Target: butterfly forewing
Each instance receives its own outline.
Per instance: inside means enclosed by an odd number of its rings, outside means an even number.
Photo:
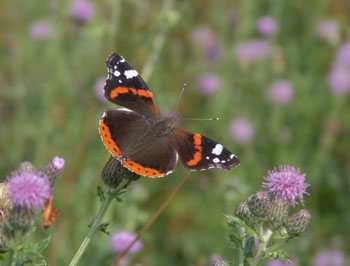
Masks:
[[[220,144],[204,136],[181,129],[176,128],[174,131],[174,136],[177,150],[182,161],[185,167],[192,170],[203,170],[215,167],[218,167],[226,169],[230,169],[238,165],[239,165],[239,159],[233,154],[225,148]]]
[[[127,63],[123,57],[113,52],[106,61],[106,63],[108,70],[108,75],[104,89],[106,98],[112,102],[134,111],[148,118],[152,118],[152,116],[160,116],[159,108],[154,100],[153,95],[144,81],[135,69],[134,69]]]

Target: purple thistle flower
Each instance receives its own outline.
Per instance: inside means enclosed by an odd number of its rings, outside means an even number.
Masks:
[[[37,21],[32,24],[29,29],[29,33],[32,38],[36,40],[43,40],[50,39],[50,36],[51,38],[53,32],[52,25],[43,21]]]
[[[306,188],[310,185],[305,182],[305,174],[300,174],[300,170],[288,165],[280,166],[278,172],[276,169],[268,171],[268,176],[263,178],[269,182],[263,182],[262,186],[268,188],[268,191],[274,195],[274,197],[277,197],[287,201],[290,205],[295,206],[296,202],[296,198],[300,197],[298,198],[303,205],[303,194],[310,194],[306,192]]]
[[[70,9],[72,15],[77,21],[81,22],[85,22],[91,19],[94,14],[94,11],[93,6],[89,1],[85,0],[76,0],[71,4],[71,8]]]
[[[345,261],[344,254],[339,250],[331,250],[325,249],[317,254],[314,258],[313,261],[313,266],[343,266]]]
[[[198,78],[197,83],[198,88],[201,94],[206,96],[214,93],[219,89],[220,85],[220,79],[215,75],[211,73],[204,73]]]
[[[136,237],[136,234],[124,231],[119,231],[121,232],[116,232],[111,236],[110,241],[110,245],[115,252],[119,253],[123,252]],[[138,239],[130,249],[129,252],[132,253],[138,252],[142,248],[142,244]]]
[[[64,167],[65,163],[65,160],[64,159],[59,157],[60,156],[56,156],[52,159],[51,163],[52,167],[57,171],[62,171]]]
[[[335,66],[331,71],[328,77],[328,84],[333,94],[338,95],[342,95],[346,94],[350,92],[350,65],[349,68],[339,66]]]
[[[108,102],[104,95],[104,88],[106,79],[105,77],[101,77],[95,82],[94,89],[95,94],[100,102],[103,103],[104,103]]]
[[[45,200],[51,197],[50,189],[50,185],[48,179],[44,176],[36,172],[23,169],[13,173],[8,179],[8,187],[11,201],[14,206],[19,206],[27,209],[33,212],[37,208],[44,208],[44,204]]]
[[[276,21],[273,17],[269,16],[264,16],[258,19],[256,27],[258,32],[259,33],[264,36],[270,36],[276,34],[277,30],[278,30],[278,26]]]
[[[209,63],[214,64],[218,63],[221,57],[222,51],[221,52],[221,47],[219,43],[213,42],[212,44],[208,45],[205,52],[206,54],[205,56]]]
[[[325,21],[321,21],[317,26],[317,34],[319,38],[326,41],[327,42],[332,43],[336,43],[338,40],[339,34],[338,30],[338,26],[336,22],[332,20],[323,20]]]
[[[252,62],[262,58],[268,56],[268,55],[270,51],[270,47],[268,43],[263,40],[257,39],[256,40],[252,40],[244,42],[238,43],[234,48],[234,52],[239,61],[244,62]]]
[[[214,42],[214,36],[211,30],[208,26],[204,25],[200,25],[192,31],[191,36],[194,43],[199,45],[203,47],[207,47]]]
[[[254,135],[254,130],[252,124],[244,118],[241,117],[233,121],[230,127],[230,129],[231,137],[240,144],[243,144],[251,140]]]
[[[348,69],[349,72],[350,70],[350,42],[345,42],[347,43],[343,43],[338,49],[336,58],[335,63],[335,65],[340,66],[341,66]]]
[[[285,104],[289,103],[292,99],[293,95],[293,89],[290,83],[286,80],[277,80],[273,82],[269,90],[270,92],[270,99],[276,103],[281,104]]]

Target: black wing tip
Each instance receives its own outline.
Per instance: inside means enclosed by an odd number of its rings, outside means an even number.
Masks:
[[[106,61],[105,61],[108,67],[109,66],[114,65],[114,64],[124,58],[118,54],[114,52],[112,52],[108,57]]]

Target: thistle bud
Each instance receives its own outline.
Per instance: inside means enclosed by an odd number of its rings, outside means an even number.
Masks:
[[[63,169],[65,164],[65,160],[64,159],[57,156],[55,156],[50,163],[49,163],[41,168],[40,167],[39,174],[40,172],[43,176],[47,176],[48,179],[50,184],[50,186],[51,190],[54,186],[58,177],[61,173]]]
[[[220,259],[216,261],[213,265],[214,266],[229,266],[228,262],[222,259]]]
[[[288,216],[290,206],[287,201],[281,198],[277,197],[276,197],[271,202],[268,214],[269,221],[270,221],[274,229],[277,229],[286,223]]]
[[[287,222],[286,227],[287,230],[290,235],[295,235],[295,236],[303,234],[306,230],[309,224],[311,219],[311,215],[309,211],[305,209],[303,209],[292,215],[294,216],[289,217]]]
[[[249,197],[247,202],[248,204],[248,206],[253,215],[259,217],[265,217],[268,213],[268,211],[270,207],[270,199],[267,193],[268,192],[258,191],[257,192]]]
[[[19,167],[19,171],[32,172],[34,172],[36,170],[32,163],[28,162],[22,162]]]
[[[19,232],[23,235],[27,232],[33,227],[35,220],[35,213],[29,209],[18,206],[14,206],[11,211],[10,213],[8,222],[4,223],[3,226],[3,231],[6,238],[11,239],[9,238],[14,238],[15,234],[15,232]]]
[[[234,212],[235,216],[236,216],[246,222],[249,223],[252,221],[253,216],[246,202],[242,202],[244,203],[240,203],[236,208]]]
[[[123,178],[128,179],[134,181],[140,178],[140,176],[124,167],[119,160],[112,156],[111,156],[104,167],[102,171],[102,178],[105,184],[110,187],[112,188],[116,188],[121,183]]]

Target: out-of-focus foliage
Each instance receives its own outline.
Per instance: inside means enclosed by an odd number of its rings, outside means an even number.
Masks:
[[[310,265],[325,252],[346,256],[350,250],[349,178],[350,136],[350,32],[346,1],[305,0],[295,1],[174,1],[169,9],[162,1],[121,0],[91,1],[15,1],[0,1],[0,176],[2,180],[24,160],[40,166],[58,154],[66,160],[66,166],[55,187],[54,195],[59,214],[56,223],[48,230],[53,236],[45,254],[50,265],[67,265],[78,248],[99,208],[96,186],[101,184],[100,173],[109,155],[101,141],[97,131],[98,121],[104,110],[117,107],[103,100],[101,78],[107,75],[104,60],[113,51],[122,54],[140,73],[152,54],[159,53],[159,57],[150,67],[151,73],[147,81],[163,114],[173,109],[182,86],[187,85],[179,110],[183,117],[219,117],[220,121],[184,121],[181,127],[203,134],[222,143],[240,158],[242,165],[230,171],[218,169],[195,173],[141,240],[143,248],[128,257],[129,265],[204,265],[214,256],[229,259],[231,254],[224,214],[233,214],[235,206],[260,188],[267,171],[281,164],[293,165],[305,173],[310,195],[305,197],[305,206],[312,214],[311,223],[306,235],[291,242],[288,250],[298,265]],[[133,184],[125,195],[122,203],[116,203],[110,208],[104,221],[110,223],[108,231],[137,232],[146,222],[187,173],[180,163],[175,173],[160,179],[142,178]],[[96,235],[81,260],[81,265],[107,265],[114,257],[108,235],[101,233]],[[39,227],[36,232],[37,239],[42,239],[49,233]],[[165,40],[161,47],[156,47],[159,36]]]

